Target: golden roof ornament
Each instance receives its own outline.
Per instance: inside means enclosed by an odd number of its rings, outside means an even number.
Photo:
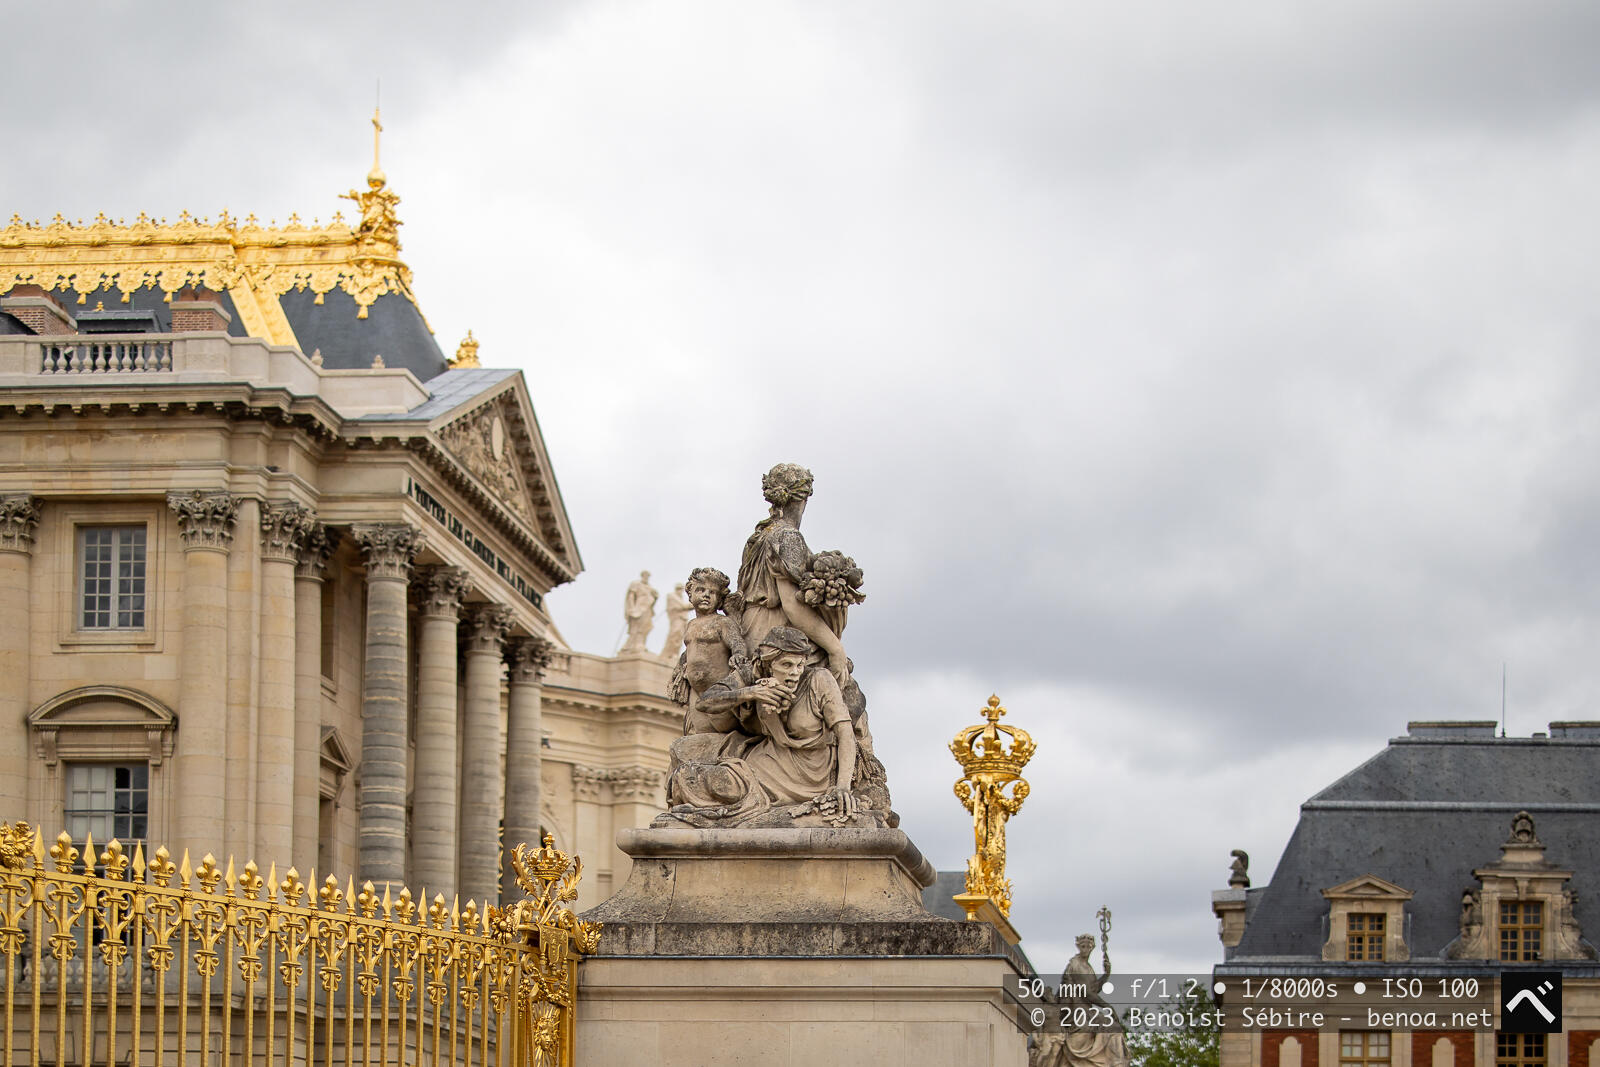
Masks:
[[[1010,816],[1020,809],[1030,790],[1020,773],[1037,748],[1027,732],[999,721],[1007,712],[997,696],[991,696],[982,711],[987,722],[962,729],[949,747],[962,769],[963,777],[955,783],[954,793],[974,819],[975,853],[968,861],[966,892],[955,897],[971,918],[977,918],[986,901],[1003,917],[1009,915],[1012,885],[1005,877],[1005,825]]]
[[[475,339],[470,328],[465,337],[460,343],[453,359],[449,361],[450,368],[455,369],[476,368],[481,366],[478,356],[479,342]]]
[[[23,283],[76,293],[79,305],[98,290],[110,290],[126,305],[134,292],[152,285],[168,303],[184,288],[201,287],[228,292],[248,334],[279,344],[299,344],[277,298],[291,290],[311,290],[318,305],[329,291],[341,288],[353,298],[361,320],[380,296],[397,292],[415,304],[409,268],[397,258],[400,248],[395,207],[401,199],[389,189],[378,163],[380,120],[374,110],[374,165],[367,178],[367,189],[342,195],[358,204],[362,216],[353,227],[337,214],[328,225],[307,225],[292,215],[287,226],[262,226],[250,215],[242,223],[225,211],[214,223],[184,211],[174,223],[141,214],[128,225],[99,216],[91,223],[70,223],[58,213],[49,223],[26,222],[16,215],[0,231],[0,295]]]

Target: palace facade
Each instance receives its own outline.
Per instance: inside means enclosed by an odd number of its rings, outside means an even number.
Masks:
[[[1411,722],[1407,734],[1302,804],[1299,822],[1268,885],[1251,887],[1245,858],[1238,853],[1229,887],[1212,893],[1225,958],[1213,974],[1227,989],[1218,1001],[1235,1012],[1247,1006],[1302,1012],[1335,1003],[1311,990],[1318,982],[1338,985],[1345,1011],[1327,1011],[1321,1025],[1265,1025],[1222,1032],[1223,1067],[1393,1064],[1402,1067],[1588,1065],[1600,1046],[1600,964],[1590,940],[1600,919],[1600,722],[1558,722],[1531,737],[1497,737],[1495,722]],[[1558,972],[1562,1010],[1554,1033],[1514,1032],[1499,1004],[1507,983],[1542,972]],[[1288,1002],[1262,991],[1263,980],[1300,982]]]
[[[106,840],[256,861],[398,884],[482,903],[500,897],[500,842],[536,841],[543,831],[586,860],[582,907],[604,898],[629,870],[613,836],[661,811],[667,745],[680,731],[681,711],[666,698],[670,669],[657,655],[591,656],[568,648],[549,618],[544,597],[584,567],[522,372],[481,366],[471,334],[447,361],[419,309],[399,247],[394,195],[375,164],[353,224],[262,226],[252,219],[23,224],[0,228],[0,819]]]

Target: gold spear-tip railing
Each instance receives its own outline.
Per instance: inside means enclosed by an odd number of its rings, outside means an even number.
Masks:
[[[0,994],[4,1009],[3,1067],[25,1064],[260,1064],[306,1065],[419,1063],[491,1067],[567,1067],[573,1062],[577,963],[599,943],[600,924],[581,922],[564,904],[576,899],[582,864],[544,840],[542,849],[519,844],[511,857],[524,897],[502,908],[421,896],[329,876],[314,890],[292,867],[280,879],[274,864],[264,879],[255,863],[219,865],[209,853],[195,867],[186,852],[177,864],[163,847],[147,860],[141,845],[129,856],[115,839],[97,854],[91,837],[79,849],[64,832],[48,848],[34,827],[0,822]]]

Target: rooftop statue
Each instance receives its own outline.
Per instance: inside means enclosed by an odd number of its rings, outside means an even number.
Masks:
[[[841,640],[849,606],[861,603],[863,575],[852,559],[837,552],[811,553],[798,527],[814,482],[810,471],[792,464],[778,464],[763,479],[763,494],[771,509],[746,542],[739,570],[739,590],[730,594],[727,575],[713,567],[696,568],[684,585],[697,616],[685,625],[685,646],[674,680],[674,695],[685,707],[685,734],[673,747],[667,811],[655,821],[655,826],[896,826],[883,767],[875,757],[864,698]]]
[[[1128,1067],[1131,1060],[1121,1022],[1114,1009],[1102,996],[1101,991],[1111,973],[1107,944],[1110,925],[1110,909],[1102,908],[1098,914],[1101,929],[1102,971],[1098,976],[1089,957],[1096,943],[1093,934],[1080,934],[1076,940],[1077,953],[1065,967],[1057,993],[1047,996],[1053,1011],[1068,1020],[1085,1020],[1085,1025],[1072,1025],[1060,1031],[1040,1033],[1029,1057],[1029,1067]]]
[[[650,573],[642,570],[639,578],[630,583],[625,598],[625,615],[626,637],[620,651],[624,653],[635,653],[644,652],[646,639],[653,626],[654,613],[659,594],[649,583]]]

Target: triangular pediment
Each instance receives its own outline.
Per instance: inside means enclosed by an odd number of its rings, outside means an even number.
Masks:
[[[354,763],[349,750],[338,730],[331,726],[323,726],[321,730],[320,752],[322,763],[330,769],[341,775],[350,770]]]
[[[1413,892],[1372,874],[1366,874],[1336,886],[1322,890],[1322,895],[1328,900],[1341,899],[1410,900],[1414,896]]]
[[[480,394],[435,420],[432,430],[448,454],[481,486],[487,496],[532,530],[555,559],[573,574],[582,567],[540,430],[520,375],[515,375],[487,395]]]

